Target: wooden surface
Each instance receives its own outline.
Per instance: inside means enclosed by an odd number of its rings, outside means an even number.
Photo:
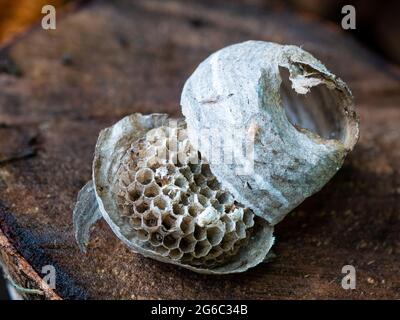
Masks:
[[[40,289],[45,295],[25,294],[27,298],[101,298],[154,299],[253,298],[257,299],[352,298],[400,298],[400,172],[400,74],[398,68],[389,65],[357,44],[335,25],[328,25],[310,18],[298,17],[283,10],[261,9],[256,5],[246,7],[238,2],[224,5],[224,1],[140,1],[117,0],[110,2],[94,2],[59,19],[56,31],[47,31],[37,28],[1,51],[0,102],[0,260],[14,281],[20,286]],[[97,224],[87,255],[80,253],[73,238],[72,209],[78,191],[90,177],[93,152],[98,132],[129,113],[167,112],[174,115],[179,115],[179,96],[183,83],[198,63],[214,51],[226,45],[249,39],[257,39],[300,45],[322,60],[331,71],[343,78],[354,92],[361,121],[361,139],[341,170],[323,190],[304,203],[276,227],[277,242],[273,249],[277,257],[270,263],[261,265],[243,274],[217,277],[202,275],[144,258],[131,252],[115,238],[104,221]],[[357,271],[357,289],[344,291],[341,286],[341,268],[347,264],[353,264]],[[57,272],[56,290],[51,290],[39,278],[42,267],[49,264],[54,265]]]

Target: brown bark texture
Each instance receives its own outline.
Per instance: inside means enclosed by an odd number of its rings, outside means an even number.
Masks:
[[[280,8],[254,5],[246,6],[239,2],[209,1],[114,0],[109,2],[93,1],[59,18],[56,30],[43,30],[39,26],[0,50],[0,261],[7,274],[17,286],[40,291],[22,293],[25,298],[68,299],[301,299],[317,298],[364,299],[400,298],[400,125],[400,73],[398,68],[390,65],[358,44],[336,25],[324,23],[310,17],[297,16]],[[91,166],[95,144],[99,131],[132,112],[165,112],[175,116],[180,115],[179,98],[184,82],[199,63],[211,53],[227,45],[253,39],[300,45],[324,62],[328,68],[348,83],[354,94],[361,123],[360,141],[339,172],[319,193],[308,199],[276,227],[275,259],[239,275],[213,276],[202,275],[145,258],[128,250],[113,234],[104,221],[97,223],[86,255],[79,251],[73,236],[72,211],[78,191],[91,177]],[[357,286],[355,290],[344,290],[341,285],[343,265],[354,265],[357,272]],[[42,268],[45,264],[56,267],[56,289],[52,290],[43,280]]]

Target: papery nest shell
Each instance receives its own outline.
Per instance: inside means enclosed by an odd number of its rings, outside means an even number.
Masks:
[[[355,113],[352,94],[344,82],[328,71],[322,63],[300,48],[259,41],[250,41],[227,47],[213,54],[199,66],[185,84],[182,94],[181,104],[186,123],[190,142],[209,162],[211,170],[223,187],[231,193],[237,201],[249,208],[259,217],[257,229],[248,242],[230,262],[214,268],[196,267],[171,260],[145,248],[132,234],[131,230],[121,218],[112,190],[122,158],[132,143],[145,136],[149,130],[168,124],[168,116],[164,114],[141,115],[136,114],[126,117],[100,133],[96,148],[93,166],[93,182],[89,182],[81,191],[74,212],[74,223],[77,241],[83,251],[88,241],[90,227],[100,216],[104,218],[118,238],[135,251],[143,255],[163,262],[172,263],[200,273],[219,274],[241,272],[262,262],[266,257],[273,243],[273,226],[305,199],[322,188],[340,168],[347,153],[352,150],[358,138],[358,120]],[[228,163],[213,155],[221,153],[220,144],[211,142],[217,137],[235,149],[251,146],[251,155],[239,153]],[[289,79],[282,80],[282,68],[289,72]],[[303,100],[300,96],[309,93],[314,88]]]

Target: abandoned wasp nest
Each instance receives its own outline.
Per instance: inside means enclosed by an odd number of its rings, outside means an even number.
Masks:
[[[300,48],[259,41],[249,41],[227,47],[213,54],[198,66],[184,86],[181,99],[183,119],[171,119],[165,114],[132,114],[101,132],[96,147],[93,165],[93,179],[80,191],[74,211],[75,235],[79,246],[84,252],[89,239],[91,226],[100,218],[104,218],[116,236],[134,251],[156,260],[181,266],[200,273],[219,274],[245,271],[265,260],[274,241],[273,228],[288,213],[305,199],[322,188],[340,168],[347,153],[351,151],[358,139],[358,120],[354,110],[353,97],[345,83],[326,69],[321,62]]]

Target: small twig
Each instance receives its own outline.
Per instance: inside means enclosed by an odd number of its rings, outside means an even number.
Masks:
[[[44,292],[38,289],[31,289],[22,287],[16,284],[11,277],[7,274],[5,274],[5,276],[9,282],[17,291],[25,293],[30,294],[44,295]]]

